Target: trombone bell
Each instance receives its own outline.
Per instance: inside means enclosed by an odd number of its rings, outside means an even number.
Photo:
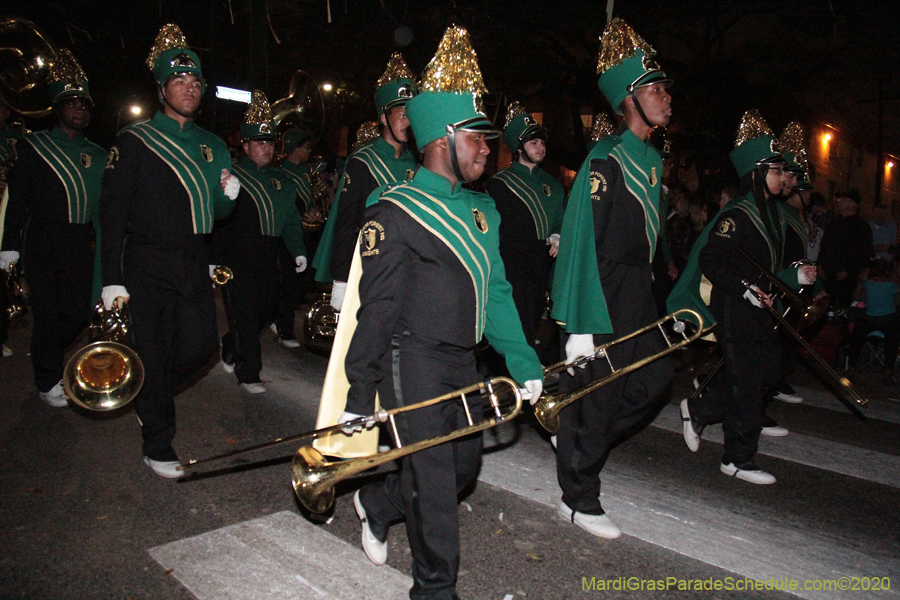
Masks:
[[[106,411],[113,410],[125,405],[137,395],[143,383],[144,373],[142,364],[133,350],[122,344],[114,342],[97,342],[82,349],[71,358],[65,369],[63,381],[66,392],[70,399],[83,408],[94,411]]]

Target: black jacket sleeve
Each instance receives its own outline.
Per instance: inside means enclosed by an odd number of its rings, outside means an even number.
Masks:
[[[330,273],[334,281],[347,281],[351,263],[360,228],[363,223],[367,199],[370,194],[378,185],[365,163],[361,160],[350,160],[347,165],[344,177],[344,186],[341,191],[338,202],[338,211],[333,240]]]

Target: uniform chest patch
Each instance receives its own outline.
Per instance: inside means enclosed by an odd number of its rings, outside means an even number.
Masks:
[[[271,181],[276,190],[280,190],[282,186],[281,181],[275,178],[272,178]]]
[[[488,225],[487,220],[485,216],[482,212],[477,209],[473,209],[473,214],[475,223],[478,230],[482,233],[487,233],[488,229]]]
[[[311,183],[311,175],[308,173],[304,173],[304,176],[307,182],[307,183]]]
[[[213,152],[211,148],[205,145],[200,144],[200,148],[202,157],[208,162],[213,162]]]
[[[717,227],[716,234],[721,237],[730,238],[732,233],[736,230],[736,223],[731,217],[727,217],[722,220]]]
[[[114,169],[119,159],[119,152],[116,146],[112,146],[108,154],[106,165],[105,169]]]
[[[549,185],[547,184],[543,184],[542,187],[543,192],[547,197],[551,196],[551,189]]]
[[[90,168],[92,163],[92,159],[91,155],[84,153],[80,153],[80,158],[82,165],[86,168]]]
[[[411,169],[407,169],[406,172],[406,181],[409,181],[413,179],[414,175],[414,171]]]
[[[590,180],[591,186],[591,193],[592,197],[600,193],[605,193],[608,188],[607,181],[604,175],[596,171],[592,171]]]
[[[650,173],[649,180],[651,187],[656,186],[658,179],[656,169],[656,167],[651,167],[651,171]]]
[[[361,257],[376,256],[379,252],[378,243],[383,241],[385,236],[383,227],[377,222],[373,221],[369,221],[362,227],[360,239],[361,251]]]

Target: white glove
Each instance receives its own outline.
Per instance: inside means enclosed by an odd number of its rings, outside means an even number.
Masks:
[[[101,297],[106,310],[111,310],[118,298],[122,298],[124,303],[128,301],[129,295],[125,287],[118,285],[113,285],[111,286],[106,286],[102,288]]]
[[[812,277],[807,276],[807,267],[800,267],[798,270],[798,281],[799,285],[812,285],[815,281],[815,267],[810,267],[812,273]]]
[[[566,363],[571,364],[580,358],[594,355],[595,348],[592,334],[571,334],[568,339],[565,347],[566,353]],[[570,375],[574,375],[574,369],[570,367],[568,371]],[[580,368],[584,368],[586,365],[580,365]]]
[[[357,419],[364,416],[355,413],[344,411],[338,420],[338,424],[345,423],[352,420]],[[343,428],[342,431],[347,435],[351,435],[356,432],[361,432],[363,429],[363,424],[358,424],[358,425]],[[374,426],[375,422],[374,418],[369,418],[365,423],[365,428],[368,429]]]
[[[759,308],[763,308],[762,304],[758,297],[748,288],[743,295],[743,297],[750,301],[755,307]],[[751,286],[754,291],[755,289],[758,293],[762,291],[756,286]]]
[[[295,270],[297,273],[301,273],[306,270],[307,264],[307,259],[304,255],[295,257],[295,262],[297,266]]]
[[[560,240],[560,234],[558,233],[553,233],[546,239],[547,243],[555,245],[558,245]]]
[[[528,400],[532,406],[537,402],[543,390],[543,384],[542,380],[530,380],[525,382],[524,387],[520,392],[523,400]]]
[[[214,279],[215,270],[218,266],[219,265],[210,264],[209,266],[208,264],[209,270],[209,275],[210,279]]]
[[[234,200],[236,199],[241,188],[240,182],[238,178],[232,174],[231,174],[225,169],[222,170],[221,183],[224,193],[229,199]]]
[[[331,305],[334,310],[340,312],[344,297],[347,285],[346,282],[333,281],[331,296]]]
[[[10,268],[11,265],[17,263],[20,257],[19,252],[12,250],[8,250],[0,252],[0,268],[5,272],[9,273],[11,269]]]

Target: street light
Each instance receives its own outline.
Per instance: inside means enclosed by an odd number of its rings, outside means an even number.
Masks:
[[[137,105],[133,105],[130,107],[130,111],[133,115],[138,116],[142,113],[142,108]]]
[[[330,83],[324,83],[322,86],[323,90],[327,92],[329,92],[333,89],[333,85]]]
[[[828,142],[832,139],[832,135],[830,133],[826,133],[823,137],[824,142]]]

